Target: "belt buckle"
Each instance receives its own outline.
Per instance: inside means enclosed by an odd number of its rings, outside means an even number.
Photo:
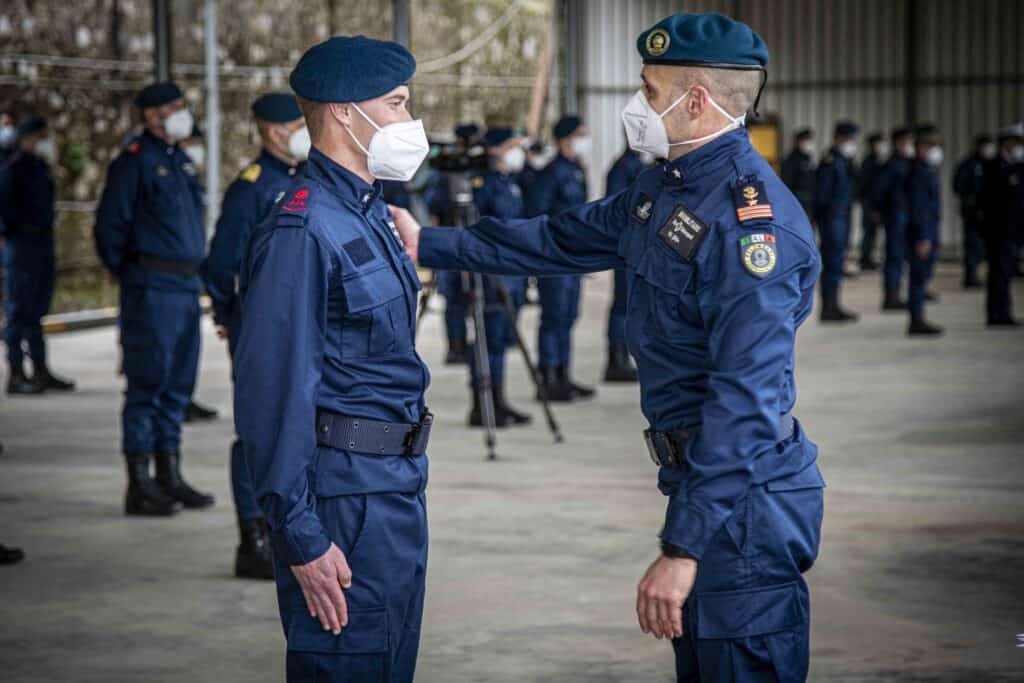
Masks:
[[[426,408],[423,414],[418,422],[412,424],[403,441],[403,456],[408,457],[415,455],[413,451],[419,439],[419,436],[424,428],[432,425],[434,415]]]

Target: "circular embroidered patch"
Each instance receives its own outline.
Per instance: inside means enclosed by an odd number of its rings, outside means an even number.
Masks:
[[[767,243],[758,242],[750,245],[745,248],[743,255],[743,262],[746,269],[755,276],[763,277],[771,272],[775,267],[777,261],[775,252],[772,246]]]

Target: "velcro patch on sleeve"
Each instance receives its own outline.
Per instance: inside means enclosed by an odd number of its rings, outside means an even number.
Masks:
[[[768,233],[754,233],[742,237],[739,243],[741,260],[745,269],[752,275],[759,278],[764,278],[774,270],[777,264],[777,241],[775,235]]]
[[[763,182],[752,178],[742,180],[731,189],[738,220],[742,222],[757,220],[773,220],[773,211],[768,199]]]
[[[685,260],[690,261],[705,238],[709,230],[708,226],[691,212],[684,205],[677,205],[667,222],[659,229],[658,234],[661,240]]]

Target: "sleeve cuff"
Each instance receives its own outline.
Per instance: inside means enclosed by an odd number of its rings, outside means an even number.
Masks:
[[[419,238],[418,255],[419,265],[429,268],[441,270],[458,270],[457,263],[458,242],[460,230],[451,228],[423,227]]]
[[[326,535],[319,521],[313,512],[308,512],[287,526],[272,530],[270,536],[275,558],[289,566],[304,565],[322,556],[330,547],[331,541]]]
[[[666,514],[665,524],[660,535],[661,543],[670,545],[697,560],[702,558],[711,541],[725,520],[712,511],[690,504],[679,502],[674,498],[670,498]]]

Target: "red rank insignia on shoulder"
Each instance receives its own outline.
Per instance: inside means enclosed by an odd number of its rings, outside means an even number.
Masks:
[[[734,202],[738,219],[742,222],[760,219],[769,220],[773,218],[772,208],[767,198],[763,182],[758,180],[746,179],[734,186],[732,190]]]
[[[281,209],[292,212],[301,212],[307,210],[306,199],[309,195],[309,191],[305,189],[300,189],[287,201],[283,204]]]
[[[126,146],[126,151],[132,154],[135,154],[139,152],[141,148],[140,142],[133,142]]]

